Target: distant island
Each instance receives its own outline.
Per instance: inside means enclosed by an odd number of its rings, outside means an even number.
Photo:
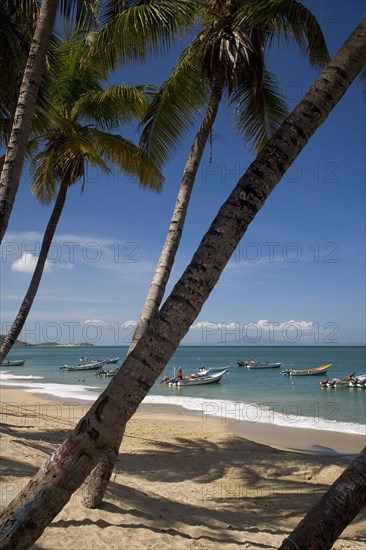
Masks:
[[[94,347],[94,344],[84,342],[80,343],[67,343],[69,344],[63,343],[53,343],[43,342],[45,343],[40,343],[33,346],[34,347]]]
[[[30,344],[26,342],[17,339],[13,346],[14,347],[53,347],[51,348],[58,347],[94,347],[94,344],[89,343],[85,342],[79,343],[56,343],[44,342],[37,344]],[[2,344],[5,338],[5,335],[0,335],[0,345]]]

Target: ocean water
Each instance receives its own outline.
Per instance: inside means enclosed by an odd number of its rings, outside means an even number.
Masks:
[[[365,433],[366,415],[366,388],[320,388],[319,382],[326,376],[285,377],[281,375],[282,368],[308,368],[332,363],[327,377],[343,377],[354,371],[359,375],[366,373],[366,347],[223,347],[183,346],[178,349],[143,402],[147,403],[174,404],[201,414],[233,419],[237,421],[262,422],[297,427],[303,427],[351,433]],[[94,371],[63,371],[59,368],[65,364],[77,364],[80,358],[86,356],[91,359],[119,355],[123,360],[128,348],[104,347],[82,348],[63,347],[55,348],[30,348],[14,348],[7,359],[26,359],[25,367],[0,367],[0,383],[2,387],[21,387],[26,391],[42,394],[66,403],[76,400],[86,403],[94,401],[111,380],[97,377]],[[171,387],[160,383],[164,373],[170,376],[181,366],[184,373],[195,372],[201,367],[223,367],[233,365],[219,383],[194,387]],[[283,367],[276,369],[253,370],[237,367],[235,358],[244,360],[249,357],[265,361],[283,361]]]

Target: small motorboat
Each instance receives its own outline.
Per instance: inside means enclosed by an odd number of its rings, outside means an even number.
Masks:
[[[257,361],[251,358],[250,358],[245,361],[237,360],[236,361],[238,366],[240,367],[244,367],[253,369],[268,368],[277,368],[281,367],[282,363],[283,362],[273,362],[261,361]]]
[[[170,386],[193,386],[219,382],[228,369],[225,368],[219,372],[216,372],[212,374],[200,373],[192,373],[181,378],[175,376],[171,377],[165,376],[160,382],[165,383]]]
[[[20,366],[24,366],[26,360],[8,360],[0,364],[1,367],[11,367]]]
[[[302,376],[317,375],[326,374],[329,368],[332,364],[332,363],[325,365],[308,369],[286,369],[282,371],[281,372],[282,375],[287,376]]]
[[[227,370],[231,368],[231,365],[227,365],[229,366],[221,367],[200,367],[199,370],[199,374],[203,374],[204,375],[209,373],[220,372],[224,370],[224,369]]]
[[[99,377],[112,377],[116,375],[119,369],[119,367],[112,369],[102,369],[100,370],[95,374]]]
[[[193,386],[219,382],[223,376],[227,371],[227,369],[223,370],[223,371],[212,374],[208,374],[203,376],[193,377],[192,376],[188,377],[183,377],[183,379],[178,379],[176,386]]]
[[[60,370],[69,371],[80,371],[93,370],[97,370],[102,368],[104,364],[104,360],[98,362],[96,361],[90,363],[74,365],[75,366],[71,365],[70,366],[66,364],[64,366],[60,367],[59,366]]]
[[[366,387],[366,374],[358,376],[357,376],[353,379],[349,381],[349,387]]]
[[[107,358],[104,360],[106,364],[113,364],[117,363],[120,359],[120,358],[121,357],[117,356],[112,358]]]
[[[320,386],[323,387],[333,388],[348,387],[353,386],[353,382],[357,379],[356,373],[354,372],[344,378],[339,378],[327,379],[321,382],[320,381]]]

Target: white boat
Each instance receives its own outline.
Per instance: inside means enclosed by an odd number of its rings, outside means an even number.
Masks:
[[[223,370],[227,370],[231,368],[231,365],[229,365],[225,367],[200,367],[199,370],[199,374],[204,375],[206,375],[210,373],[218,372],[222,372]]]
[[[272,368],[277,368],[281,367],[282,363],[283,362],[277,362],[257,361],[253,360],[255,359],[250,358],[245,361],[237,360],[236,361],[238,366],[240,367],[244,367],[253,369]]]
[[[60,370],[69,371],[79,371],[94,370],[101,369],[104,364],[104,360],[98,362],[96,361],[91,363],[83,364],[79,364],[74,366],[65,364],[64,366],[60,367],[59,366]]]
[[[8,360],[0,364],[1,367],[9,367],[20,366],[24,366],[25,362],[25,360]]]
[[[366,387],[366,374],[364,375],[356,376],[354,379],[349,381],[349,387]]]
[[[118,368],[110,369],[102,369],[97,372],[96,375],[100,377],[112,377],[116,375],[120,367],[116,367]]]
[[[106,364],[113,364],[117,363],[120,359],[120,357],[118,356],[112,358],[108,358],[104,360]]]
[[[225,369],[220,372],[215,372],[215,374],[206,374],[202,376],[187,376],[182,379],[178,379],[174,382],[169,382],[169,386],[200,386],[203,384],[211,384],[215,382],[220,382],[221,379],[227,371],[227,369]]]

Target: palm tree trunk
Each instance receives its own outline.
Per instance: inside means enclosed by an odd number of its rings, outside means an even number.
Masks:
[[[310,138],[336,105],[366,63],[366,15],[357,28],[312,86],[304,98],[241,178],[235,188],[220,209],[187,268],[159,312],[152,320],[146,331],[108,386],[62,444],[1,514],[0,546],[4,550],[26,550],[35,542],[49,523],[59,512],[116,439],[116,432],[120,438],[126,424],[150,389],[196,318],[219,278],[231,256],[250,224],[286,171],[308,142]],[[352,493],[362,480],[354,477],[354,487],[348,487]]]
[[[31,45],[20,91],[12,128],[0,181],[0,243],[6,231],[17,192],[26,150],[27,141],[31,130],[31,124],[38,92],[44,69],[46,56],[49,47],[56,15],[58,0],[43,0],[41,6],[33,39]]]
[[[145,331],[152,318],[156,315],[161,304],[174,262],[176,253],[180,243],[192,190],[200,163],[211,131],[216,118],[224,89],[224,79],[220,76],[215,80],[204,118],[192,145],[184,170],[172,217],[165,242],[138,322],[129,350],[130,353]]]
[[[366,446],[340,476],[312,509],[308,513],[290,535],[280,546],[280,550],[309,550],[327,550],[331,548],[341,533],[361,511],[366,505]]]
[[[136,328],[133,337],[128,353],[132,351],[139,340],[144,334],[151,320],[156,314],[161,304],[173,265],[182,234],[194,182],[203,154],[204,150],[217,115],[224,88],[224,81],[223,77],[218,77],[214,83],[204,118],[196,135],[189,154],[182,178],[172,217],[166,239]],[[112,448],[101,461],[86,481],[86,488],[84,494],[84,505],[90,508],[98,508],[101,504],[107,486],[106,479],[110,480],[114,467],[114,463],[110,456],[114,456]],[[112,447],[120,446],[121,442],[116,441]],[[116,454],[115,461],[119,458]]]
[[[0,353],[0,364],[6,357],[20,333],[28,316],[40,284],[48,254],[59,220],[65,203],[68,189],[68,183],[63,182],[60,187],[55,204],[44,235],[40,252],[34,272],[26,294],[24,298],[16,318],[13,323],[11,328],[1,346]]]
[[[107,450],[98,464],[87,478],[83,494],[83,500],[85,507],[93,509],[100,508],[118,457],[120,446],[124,433],[124,428],[122,433],[119,437],[115,439],[111,447]]]

